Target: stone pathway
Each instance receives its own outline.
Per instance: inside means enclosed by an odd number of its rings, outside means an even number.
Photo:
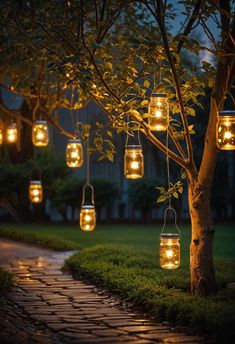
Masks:
[[[0,264],[5,266],[10,271],[16,274],[16,285],[12,291],[0,299],[0,343],[29,344],[39,343],[46,344],[53,343],[58,344],[77,343],[86,344],[107,343],[111,344],[122,343],[146,344],[151,343],[202,343],[202,339],[197,336],[186,335],[175,331],[168,326],[143,318],[140,314],[129,312],[112,305],[108,296],[98,292],[96,288],[81,281],[74,280],[71,275],[62,272],[61,267],[65,259],[70,256],[71,252],[56,253],[53,251],[41,249],[22,244],[0,239]]]

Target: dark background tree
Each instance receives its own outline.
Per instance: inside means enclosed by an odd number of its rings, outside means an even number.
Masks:
[[[145,178],[145,179],[141,180],[131,181],[129,183],[129,192],[130,202],[132,205],[134,210],[136,209],[141,211],[142,217],[141,215],[141,220],[145,223],[150,223],[152,219],[152,211],[153,209],[156,205],[156,200],[158,193],[156,189],[156,185],[161,185],[158,180],[151,180]]]

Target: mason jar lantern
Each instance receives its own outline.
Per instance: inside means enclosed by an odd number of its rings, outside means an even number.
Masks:
[[[96,221],[96,213],[94,205],[83,205],[81,206],[80,215],[80,226],[82,230],[87,231],[92,231],[95,229]]]
[[[160,267],[164,269],[175,269],[179,267],[180,265],[180,236],[179,234],[167,233],[162,233],[160,236],[160,254],[159,252],[160,258]]]
[[[40,180],[33,180],[35,181],[30,181],[29,188],[29,198],[32,204],[33,203],[38,203],[42,202],[43,196],[43,191],[42,184]]]
[[[7,143],[15,143],[17,140],[18,136],[18,132],[16,123],[14,123],[10,125],[6,128],[6,139]]]
[[[225,110],[223,111],[219,111],[219,118],[217,123],[216,134],[216,140],[218,148],[222,150],[234,150],[235,148],[235,110]]]
[[[89,232],[94,230],[96,225],[96,212],[94,204],[94,189],[92,185],[88,184],[87,184],[83,186],[82,203],[80,213],[80,228],[84,231]],[[89,188],[91,193],[91,201],[86,204],[86,199],[85,201],[86,195],[86,189]]]
[[[131,179],[135,179],[142,178],[144,174],[144,157],[142,151],[142,146],[140,145],[126,145],[125,149],[124,162],[124,174],[126,178]]]
[[[150,97],[150,99],[148,111],[148,121],[149,129],[152,131],[163,131],[167,130],[169,121],[169,105],[168,98],[167,94],[163,93],[152,93]]]
[[[32,141],[34,146],[38,146],[39,147],[43,146],[47,146],[49,141],[49,133],[47,121],[42,120],[38,120],[33,123],[32,132]]]
[[[80,139],[69,139],[67,143],[66,152],[66,163],[68,167],[74,168],[78,168],[82,166],[83,162],[83,149],[82,144]]]

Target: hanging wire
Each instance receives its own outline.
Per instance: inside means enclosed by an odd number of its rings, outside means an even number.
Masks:
[[[141,146],[140,137],[140,130],[138,128],[137,132],[137,136],[139,145]]]
[[[87,140],[87,153],[86,151],[87,157],[87,162],[86,177],[86,185],[89,185],[90,183],[90,166],[89,151],[89,135],[88,133]]]
[[[169,193],[168,198],[168,207],[165,209],[164,214],[164,221],[163,226],[161,231],[161,235],[164,231],[166,226],[166,222],[167,216],[168,211],[172,211],[174,215],[174,224],[179,233],[180,236],[181,234],[180,230],[177,224],[177,214],[176,210],[172,207],[171,200],[171,196]],[[167,175],[168,189],[168,193],[171,186],[170,175],[170,169],[169,150],[169,132],[167,128],[166,141],[166,146],[167,150],[166,155]]]
[[[235,107],[235,100],[231,92],[227,92],[227,93],[232,101],[232,102]]]
[[[176,211],[173,207],[169,206],[165,209],[164,216],[164,221],[163,226],[161,232],[162,235],[165,229],[166,225],[167,212],[170,211],[172,211],[174,214],[174,224],[179,233],[180,236],[181,234],[180,230],[177,224],[177,215]]]
[[[86,183],[83,187],[82,192],[82,205],[84,205],[85,204],[86,188],[90,188],[91,190],[91,202],[94,207],[94,189],[92,185],[90,183],[90,165],[89,148],[89,138],[90,134],[88,132],[87,137],[87,141],[86,158]],[[88,106],[87,109],[86,116],[87,122],[88,120]]]
[[[33,158],[36,162],[37,158],[37,150],[36,146],[33,146]]]
[[[138,145],[141,146],[140,137],[140,131],[141,130],[137,129],[137,135]],[[126,140],[125,147],[128,146],[129,136],[128,131],[126,134]],[[129,125],[129,112],[127,118],[127,122]]]
[[[170,169],[169,152],[169,132],[167,128],[166,140],[166,144],[167,152],[166,156],[167,172],[168,189],[168,193],[170,188],[171,187],[170,176]],[[169,193],[168,200],[168,206],[171,207],[171,196]]]
[[[161,83],[162,75],[161,62],[160,60],[159,65],[159,83]]]
[[[154,65],[154,70],[153,74],[154,80],[154,85],[153,90],[155,93],[156,83],[156,69]]]
[[[126,136],[126,140],[125,147],[128,145],[129,135],[127,130]],[[129,119],[130,121],[129,117],[129,113],[128,111],[127,119],[128,129],[129,127]]]
[[[40,169],[38,168],[33,168],[29,173],[29,182],[36,179],[37,178],[33,178],[32,180],[32,172],[34,171],[38,172],[38,180],[41,181],[42,179],[42,173]]]
[[[70,111],[71,121],[73,129],[73,131],[76,138],[77,134],[77,130],[78,132],[76,122],[74,118],[73,112],[74,100],[74,96],[75,92],[74,85],[72,85],[71,90],[70,105]]]

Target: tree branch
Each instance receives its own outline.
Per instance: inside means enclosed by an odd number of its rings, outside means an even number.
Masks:
[[[32,112],[32,117],[33,121],[35,121],[38,109],[40,109],[40,96],[41,88],[43,83],[44,77],[44,62],[42,62],[40,68],[37,81],[36,102]]]
[[[200,10],[200,9],[202,5],[202,0],[197,0],[194,7],[193,11],[183,32],[183,33],[179,35],[183,37],[179,40],[176,51],[179,55],[181,49],[182,49],[184,42],[184,41],[182,38],[189,35],[192,29],[193,25],[195,21],[198,17]]]
[[[181,155],[184,160],[187,160],[187,158],[184,151],[182,147],[175,137],[174,137],[172,128],[169,125],[168,130],[169,134],[178,151]]]
[[[170,158],[176,162],[185,169],[189,168],[188,167],[188,161],[185,160],[180,157],[171,150],[167,148],[164,144],[162,144],[160,140],[158,140],[154,134],[153,134],[149,128],[148,124],[136,113],[133,110],[131,113],[130,111],[130,116],[134,118],[140,125],[143,128],[141,129],[140,129],[150,141],[164,153],[166,154],[168,153]]]
[[[84,1],[80,0],[81,8],[81,33],[83,44],[89,55],[93,65],[97,73],[99,78],[109,93],[109,94],[113,96],[114,100],[119,104],[121,104],[121,102],[118,96],[111,90],[109,86],[105,81],[98,67],[97,66],[95,59],[91,51],[87,45],[85,41],[83,23],[83,2]]]
[[[158,8],[158,10],[156,14],[148,3],[149,2],[145,2],[145,3],[147,7],[151,12],[156,20],[159,26],[162,37],[164,47],[173,76],[175,82],[176,90],[176,95],[179,102],[181,119],[183,124],[186,143],[188,155],[188,160],[189,158],[190,165],[194,165],[193,152],[193,150],[189,131],[187,118],[184,107],[183,100],[181,92],[181,88],[174,62],[173,58],[171,54],[167,36],[165,27],[163,19],[162,6],[163,6],[162,1],[163,0],[157,0]]]
[[[53,127],[55,127],[60,133],[61,134],[69,138],[74,138],[74,134],[67,131],[55,121],[49,116],[47,111],[43,108],[42,107],[42,112],[47,121],[53,125]]]
[[[11,110],[10,110],[2,104],[0,104],[0,109],[9,116],[20,120],[21,121],[26,123],[30,126],[34,125],[33,124],[33,122],[27,118],[26,118],[23,116],[18,112]]]

